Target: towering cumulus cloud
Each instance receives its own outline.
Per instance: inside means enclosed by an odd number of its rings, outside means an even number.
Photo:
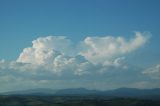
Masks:
[[[74,53],[72,46],[72,42],[70,40],[63,36],[49,36],[47,37],[42,37],[37,39],[33,41],[32,42],[33,46],[31,47],[25,48],[17,60],[17,62],[28,63],[39,64],[48,63],[52,62],[53,59],[59,55],[65,55],[69,56]]]
[[[80,75],[87,72],[84,71],[87,71],[86,68],[87,67],[91,65],[83,56],[77,55],[75,53],[76,49],[70,40],[63,36],[49,36],[47,37],[42,37],[37,39],[32,42],[33,46],[31,47],[25,48],[17,60],[17,62],[22,63],[29,63],[45,67],[45,70],[50,71],[51,71],[57,74],[61,74],[62,72],[66,73],[66,71],[71,74],[70,72],[74,73],[75,74]]]
[[[137,49],[143,45],[145,44],[149,37],[150,36],[146,36],[139,32],[136,32],[135,38],[134,38],[127,40],[122,37],[114,37],[110,36],[100,37],[88,37],[84,40],[83,47],[85,48],[82,52],[81,50],[81,55],[85,56],[86,59],[94,63],[102,63],[102,64],[106,62],[107,61],[111,60],[116,57],[123,55],[124,55],[133,51]]]
[[[127,67],[123,62],[125,58],[125,55],[139,48],[145,44],[148,40],[149,36],[148,33],[144,33],[136,32],[134,37],[130,39],[126,39],[122,37],[105,36],[103,37],[88,37],[84,39],[85,40],[80,42],[76,44],[75,44],[70,40],[64,36],[52,36],[44,37],[36,38],[38,39],[32,41],[32,46],[30,47],[24,48],[22,53],[20,55],[16,61],[8,62],[2,61],[0,62],[0,66],[1,70],[13,70],[15,70],[10,72],[13,73],[18,73],[14,75],[19,75],[25,77],[29,76],[34,75],[34,77],[42,77],[39,79],[55,78],[56,76],[60,76],[64,77],[68,76],[68,78],[76,78],[73,76],[79,76],[83,77],[83,75],[97,76],[101,74],[102,72],[106,72],[109,68],[109,70],[116,69],[114,68],[118,67],[118,69]],[[2,72],[5,73],[4,71]]]
[[[32,46],[24,48],[17,59],[12,61],[0,60],[0,84],[5,87],[16,87],[20,85],[26,88],[26,86],[30,87],[57,87],[61,88],[62,87],[89,87],[93,89],[95,87],[99,87],[100,89],[108,87],[114,88],[115,87],[134,87],[132,86],[141,87],[148,87],[151,83],[146,81],[149,77],[155,80],[159,79],[158,72],[159,74],[159,65],[155,67],[149,69],[143,72],[140,68],[132,66],[127,63],[127,56],[143,46],[148,40],[151,34],[145,33],[136,32],[134,36],[130,38],[118,37],[113,36],[93,37],[87,37],[82,41],[76,43],[71,41],[71,40],[64,36],[53,36],[41,37],[36,39],[32,41]],[[160,86],[158,81],[154,86]],[[143,86],[136,86],[138,85],[143,83]]]

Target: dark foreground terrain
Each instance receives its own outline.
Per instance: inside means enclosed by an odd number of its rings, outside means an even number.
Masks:
[[[25,96],[21,95],[17,96],[14,95],[10,96],[0,96],[0,106],[160,106],[160,101],[158,100],[146,100],[142,99],[126,98],[110,98],[102,96]]]

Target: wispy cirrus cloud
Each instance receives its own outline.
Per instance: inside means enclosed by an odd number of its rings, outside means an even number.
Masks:
[[[160,64],[158,64],[156,65],[151,67],[147,69],[142,72],[143,74],[148,76],[153,79],[160,79]]]

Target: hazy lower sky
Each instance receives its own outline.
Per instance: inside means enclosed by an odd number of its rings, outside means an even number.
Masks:
[[[123,87],[144,88],[155,88],[160,87],[160,32],[160,0],[0,0],[0,87],[0,92],[14,90],[36,88],[51,88],[55,89],[70,88],[75,88],[82,87],[92,89],[101,89],[103,90]]]

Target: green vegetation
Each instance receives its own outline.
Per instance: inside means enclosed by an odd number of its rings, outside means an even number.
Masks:
[[[0,106],[160,106],[160,101],[146,100],[137,99],[129,98],[114,98],[90,96],[24,96],[20,95],[22,96],[0,96]]]

